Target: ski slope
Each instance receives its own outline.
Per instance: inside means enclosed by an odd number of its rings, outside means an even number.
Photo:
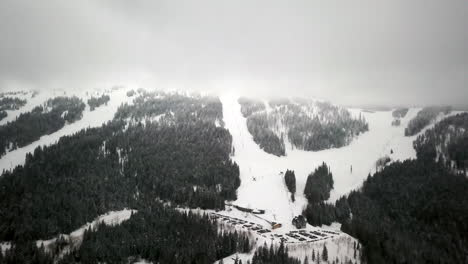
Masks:
[[[71,135],[85,128],[98,127],[108,121],[112,120],[119,106],[123,103],[131,103],[134,97],[127,97],[126,92],[132,88],[128,88],[124,89],[121,89],[110,92],[110,101],[105,105],[100,106],[91,112],[88,104],[83,112],[83,117],[71,124],[67,124],[59,130],[51,134],[42,136],[40,139],[28,145],[6,153],[7,154],[0,158],[0,172],[4,170],[10,170],[19,165],[23,165],[27,153],[31,153],[39,146],[50,145],[56,143],[62,136]],[[80,98],[86,103],[91,96],[93,94],[84,90],[74,94],[64,93],[63,91],[59,92],[42,92],[32,99],[28,99],[27,105],[15,111],[9,111],[6,119],[13,120],[22,113],[30,111],[35,107],[56,96],[76,96]]]
[[[266,153],[253,141],[253,137],[248,131],[245,118],[241,114],[241,107],[237,101],[239,96],[232,94],[226,94],[221,96],[225,126],[233,136],[233,146],[235,150],[232,158],[240,167],[241,185],[238,190],[238,198],[235,204],[252,208],[265,209],[270,220],[282,223],[287,228],[293,228],[290,223],[295,215],[301,214],[307,203],[303,193],[308,175],[324,161],[330,166],[334,181],[334,188],[331,192],[329,202],[333,202],[351,191],[360,187],[369,174],[375,172],[376,168],[375,164],[378,159],[387,155],[394,161],[415,158],[417,154],[413,148],[412,143],[417,136],[409,137],[404,137],[404,130],[410,120],[414,117],[420,109],[412,108],[405,117],[401,119],[401,126],[392,126],[392,111],[378,112],[369,112],[358,109],[349,109],[352,114],[356,116],[363,115],[369,124],[369,131],[358,136],[347,146],[314,152],[299,150],[287,146],[285,157],[279,157]],[[283,174],[288,169],[295,170],[296,180],[296,201],[293,203],[285,186]]]
[[[307,205],[307,201],[303,194],[308,175],[324,161],[330,166],[334,181],[334,188],[331,192],[329,202],[333,202],[342,196],[360,187],[368,175],[376,171],[376,160],[388,155],[392,161],[411,159],[416,158],[416,153],[413,147],[413,142],[418,135],[433,127],[435,123],[448,116],[458,112],[439,116],[435,122],[413,137],[404,137],[404,131],[409,121],[416,116],[421,109],[415,108],[410,109],[405,117],[401,119],[401,126],[392,126],[393,117],[391,111],[370,112],[357,109],[347,109],[356,117],[362,115],[367,121],[369,125],[369,131],[358,136],[347,146],[315,152],[306,151],[295,149],[286,141],[286,156],[280,157],[266,153],[254,142],[252,136],[247,129],[246,120],[241,113],[241,107],[238,101],[239,96],[232,94],[225,94],[220,97],[223,107],[223,115],[225,126],[230,132],[233,138],[233,146],[234,150],[232,158],[239,166],[240,170],[241,185],[237,192],[238,197],[234,204],[249,208],[266,210],[263,217],[271,221],[278,222],[283,225],[280,229],[272,230],[273,234],[285,233],[296,229],[291,223],[293,217],[300,214]],[[355,258],[354,246],[359,244],[357,240],[346,234],[341,235],[318,242],[287,245],[291,256],[297,257],[302,261],[306,255],[310,263],[312,251],[322,252],[323,246],[327,246],[330,262],[338,258],[342,261],[351,260],[355,263],[360,263],[359,252]],[[284,181],[284,173],[287,169],[294,170],[296,177],[296,201],[292,202]],[[220,213],[228,216],[235,217],[254,222],[261,223],[250,214],[231,209]],[[234,263],[235,255],[223,259],[223,263]],[[239,258],[245,260],[252,258],[252,254],[240,254]],[[321,227],[333,230],[340,230],[336,223],[333,227]],[[307,225],[306,230],[316,230],[317,227]]]

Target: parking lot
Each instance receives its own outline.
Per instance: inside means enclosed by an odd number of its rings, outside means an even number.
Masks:
[[[280,241],[291,244],[298,243],[311,243],[320,241],[335,237],[340,235],[340,232],[321,229],[311,230],[302,229],[300,230],[294,230],[286,232],[282,229],[278,229],[274,231],[259,224],[245,220],[216,213],[211,214],[211,218],[216,220],[222,223],[228,224],[236,227],[245,229],[263,238],[268,239]]]

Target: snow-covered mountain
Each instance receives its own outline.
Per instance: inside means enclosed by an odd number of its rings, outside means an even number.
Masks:
[[[244,109],[239,95],[231,94],[221,94],[219,98],[222,104],[222,120],[218,118],[209,121],[227,129],[232,137],[232,147],[231,159],[238,165],[241,183],[237,191],[237,200],[231,201],[224,211],[216,212],[217,219],[229,218],[270,228],[270,223],[280,223],[283,227],[272,230],[263,235],[253,232],[258,245],[265,243],[280,243],[281,238],[292,234],[297,229],[292,223],[294,217],[301,215],[307,205],[304,190],[308,175],[324,162],[328,165],[333,175],[334,185],[328,202],[334,202],[339,198],[360,187],[366,178],[380,168],[375,162],[385,157],[389,158],[390,162],[416,158],[416,152],[413,146],[413,140],[444,118],[458,112],[442,113],[420,132],[411,136],[405,136],[405,129],[422,109],[410,108],[405,115],[398,116],[398,125],[395,125],[393,111],[368,111],[361,109],[346,109],[305,100],[301,103],[287,102],[265,102],[260,100],[250,109]],[[142,91],[137,91],[136,87],[120,87],[113,89],[72,92],[66,91],[33,92],[29,91],[15,94],[2,93],[3,97],[11,96],[26,100],[26,105],[16,110],[7,110],[7,116],[0,121],[0,125],[4,126],[9,122],[13,122],[21,114],[29,112],[49,99],[58,96],[76,96],[85,102],[92,97],[105,94],[110,97],[109,102],[92,110],[87,104],[81,119],[71,123],[66,123],[60,130],[45,135],[25,146],[9,150],[0,160],[0,170],[11,170],[17,166],[24,164],[26,156],[39,146],[55,144],[62,136],[73,134],[85,128],[98,127],[113,119],[119,107],[124,104],[130,107]],[[288,245],[291,255],[303,258],[307,255],[310,260],[312,251],[319,253],[326,244],[331,260],[360,262],[359,257],[353,253],[357,240],[340,231],[337,224],[331,226],[315,227],[307,225],[304,231],[323,233],[323,239],[303,242],[293,238]],[[342,128],[345,136],[342,144],[331,144],[326,147],[308,149],[305,145],[291,142],[294,130],[293,123],[301,122],[296,117],[302,115],[302,122],[317,120],[318,124],[347,124]],[[273,133],[283,141],[286,155],[276,155],[268,153],[256,141],[248,126],[248,117],[264,114]],[[128,116],[124,118],[128,124],[134,125],[140,122],[170,122],[176,119],[173,110],[165,109],[150,116]],[[284,173],[288,170],[295,170],[296,182],[296,198],[293,202],[284,181]],[[261,217],[235,208],[246,208],[264,211]],[[297,134],[303,139],[313,135],[314,131],[305,131],[303,127]],[[164,101],[164,97],[159,97],[148,100],[154,104]],[[248,259],[253,255],[241,254],[240,258]],[[232,257],[227,257],[223,263],[232,262]],[[183,115],[190,115],[191,111],[183,112]],[[214,211],[203,211],[214,215]],[[201,103],[201,108],[206,107],[205,103]]]

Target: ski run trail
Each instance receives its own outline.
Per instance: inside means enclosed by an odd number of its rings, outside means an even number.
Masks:
[[[248,208],[266,210],[261,217],[271,222],[281,223],[283,227],[271,230],[272,236],[260,236],[257,245],[267,242],[276,235],[284,235],[296,229],[292,224],[293,217],[301,214],[307,205],[307,201],[303,193],[308,175],[324,162],[330,167],[334,181],[334,187],[327,202],[332,202],[354,190],[359,188],[368,176],[376,171],[376,160],[388,155],[393,161],[411,159],[416,158],[416,153],[413,147],[413,142],[417,136],[434,126],[435,122],[413,137],[404,137],[404,131],[408,123],[422,109],[418,108],[410,108],[406,116],[402,118],[400,126],[391,126],[393,119],[392,111],[379,111],[373,112],[356,109],[347,109],[356,117],[362,115],[367,121],[369,125],[369,130],[355,138],[348,146],[313,152],[294,149],[286,142],[286,156],[280,157],[266,153],[255,143],[247,128],[246,120],[241,113],[241,107],[238,101],[239,96],[234,94],[225,94],[220,97],[223,107],[223,116],[225,124],[225,128],[229,130],[233,138],[233,154],[232,159],[239,165],[241,185],[238,189],[237,198],[232,204]],[[290,255],[297,257],[302,261],[307,255],[310,263],[313,251],[321,253],[324,245],[327,246],[330,262],[338,257],[341,262],[350,260],[354,263],[360,263],[359,254],[355,258],[354,247],[359,242],[350,236],[339,231],[340,225],[336,223],[330,226],[314,227],[307,224],[306,231],[326,231],[338,232],[338,236],[328,236],[323,241],[287,244]],[[267,222],[249,213],[244,213],[228,207],[229,209],[218,214],[259,224],[268,228]],[[287,169],[295,171],[296,179],[296,199],[293,203],[284,181],[284,174]],[[252,254],[240,254],[224,258],[223,263],[233,263],[236,256],[244,262],[252,257]],[[278,244],[278,240],[271,239],[272,243]],[[438,121],[447,116],[440,116]],[[448,115],[459,113],[454,111]]]
[[[27,97],[27,104],[18,110],[11,111],[7,111],[8,115],[0,125],[5,124],[6,120],[13,121],[22,113],[29,112],[35,107],[41,105],[49,99],[58,96],[76,96],[82,99],[86,106],[81,119],[66,125],[59,130],[51,134],[42,136],[40,139],[26,146],[18,148],[12,151],[7,152],[4,156],[0,158],[0,172],[4,170],[10,170],[19,165],[24,165],[26,153],[32,153],[34,149],[40,146],[46,146],[54,144],[63,136],[71,135],[83,129],[87,128],[98,127],[107,122],[113,119],[118,107],[123,103],[132,103],[133,97],[127,97],[126,92],[131,89],[123,89],[97,92],[93,93],[84,91],[74,94],[66,93],[62,91],[41,92],[33,98]],[[110,101],[105,105],[100,106],[93,111],[90,110],[87,100],[93,95],[101,95],[102,93],[110,95]]]

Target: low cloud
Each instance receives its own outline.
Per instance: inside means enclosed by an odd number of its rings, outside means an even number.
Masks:
[[[317,97],[348,105],[387,105],[466,104],[468,96],[468,2],[460,0],[442,1],[375,1],[367,0],[344,3],[340,1],[147,1],[45,1],[7,0],[0,3],[0,89],[21,85],[45,89],[59,88],[80,89],[84,87],[132,83],[146,87],[211,90],[222,92],[231,89],[243,94]]]

